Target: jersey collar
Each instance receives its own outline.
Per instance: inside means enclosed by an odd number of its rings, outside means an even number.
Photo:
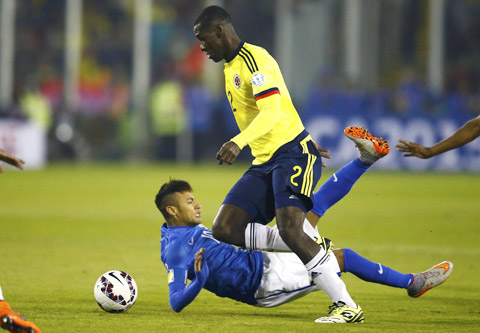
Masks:
[[[233,60],[238,54],[242,48],[245,42],[243,41],[242,40],[232,56],[230,58],[226,59],[226,61],[227,63]]]

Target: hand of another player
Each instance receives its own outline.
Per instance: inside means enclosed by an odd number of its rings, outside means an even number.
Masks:
[[[314,141],[312,140],[313,143],[315,147],[319,153],[322,158],[325,158],[330,159],[331,157],[331,155],[327,154],[329,151],[328,149],[322,148]],[[326,165],[322,160],[322,167],[326,167]]]
[[[23,168],[22,164],[25,164],[25,162],[21,159],[15,157],[11,155],[0,149],[0,161],[3,161],[22,170],[23,170]],[[4,172],[3,171],[1,167],[0,168],[0,173]]]
[[[201,248],[195,253],[194,264],[194,268],[195,272],[200,272],[202,268],[203,258],[203,253],[205,252],[205,248]]]
[[[230,165],[233,164],[233,163],[240,153],[241,151],[240,147],[235,143],[231,141],[229,141],[222,145],[216,156],[217,161],[220,165],[224,163],[224,162]]]
[[[422,145],[412,142],[411,142],[401,139],[398,140],[403,144],[397,144],[396,146],[398,151],[403,152],[404,152],[403,156],[408,157],[413,156],[425,159],[432,157],[432,154],[430,153],[430,149]]]

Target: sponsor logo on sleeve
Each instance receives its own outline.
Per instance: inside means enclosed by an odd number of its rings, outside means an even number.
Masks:
[[[252,77],[252,81],[251,79],[252,84],[256,87],[260,87],[264,84],[266,80],[265,76],[261,73],[255,73]]]

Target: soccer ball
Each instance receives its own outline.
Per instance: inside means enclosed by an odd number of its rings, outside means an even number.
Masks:
[[[105,311],[113,313],[117,313],[126,311],[132,307],[136,300],[138,295],[138,291],[137,286],[132,276],[125,272],[117,270],[111,270],[101,275],[96,282],[94,288],[94,296],[99,306]]]

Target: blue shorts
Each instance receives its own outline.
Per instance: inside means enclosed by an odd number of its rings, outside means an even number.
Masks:
[[[313,208],[313,192],[317,183],[320,178],[322,169],[320,156],[308,132],[305,130],[290,142],[280,147],[275,153],[270,160],[260,165],[252,165],[232,188],[222,204],[231,204],[245,210],[250,216],[252,221],[267,224],[275,217],[275,210],[282,207],[295,206],[306,212]]]

